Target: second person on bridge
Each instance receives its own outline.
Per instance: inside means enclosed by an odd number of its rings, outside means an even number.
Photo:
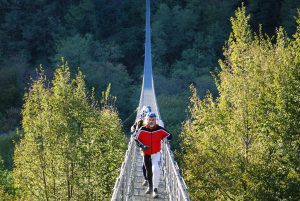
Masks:
[[[161,150],[161,141],[165,138],[172,140],[172,135],[169,133],[162,127],[156,124],[156,117],[155,113],[150,112],[147,116],[147,122],[146,126],[141,127],[137,135],[137,140],[146,146],[148,148],[143,150],[144,154],[144,164],[146,168],[146,175],[148,183],[148,188],[145,193],[148,194],[153,191],[153,196],[154,198],[158,197],[158,187],[160,179],[160,172]]]
[[[131,128],[131,132],[135,139],[138,147],[140,147],[141,151],[141,155],[143,156],[144,155],[142,151],[142,149],[148,148],[142,144],[137,141],[136,136],[136,135],[141,127],[145,125],[146,120],[147,116],[147,114],[151,112],[151,107],[149,106],[143,106],[143,107],[140,113],[140,117],[134,124]],[[147,186],[148,181],[147,183],[146,169],[144,163],[142,167],[142,168],[144,179],[143,186]]]

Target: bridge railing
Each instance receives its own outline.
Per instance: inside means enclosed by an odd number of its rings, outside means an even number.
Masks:
[[[172,152],[168,143],[163,142],[162,145],[162,173],[166,183],[166,190],[168,194],[169,200],[174,201],[190,201],[188,194],[187,187],[182,176],[181,176],[179,167],[174,159],[174,156]]]
[[[112,201],[127,201],[132,196],[134,176],[135,172],[134,173],[136,162],[136,148],[133,137],[131,137],[129,142],[128,144],[128,148],[125,155],[124,161],[122,164],[119,177],[117,179],[113,190],[113,194],[111,200]]]

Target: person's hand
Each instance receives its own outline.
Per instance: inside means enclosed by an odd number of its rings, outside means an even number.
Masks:
[[[148,150],[150,147],[146,145],[141,145],[141,147],[143,150],[144,151]]]
[[[133,126],[131,128],[131,132],[132,134],[135,130]]]

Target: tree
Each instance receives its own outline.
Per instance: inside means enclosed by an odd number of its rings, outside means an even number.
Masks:
[[[77,33],[84,34],[91,33],[95,33],[96,29],[96,16],[95,1],[89,0],[84,0],[82,1],[78,1],[78,3],[70,4],[66,13],[64,17],[65,22],[67,28],[71,34]]]
[[[5,200],[10,201],[14,200],[12,183],[11,178],[11,173],[7,170],[5,170],[3,161],[0,155],[0,197]]]
[[[57,62],[59,58],[63,57],[67,60],[73,61],[69,64],[73,67],[70,72],[75,72],[77,67],[81,66],[82,72],[86,74],[86,78],[88,87],[95,87],[96,91],[104,91],[106,86],[111,82],[111,94],[119,98],[116,101],[116,105],[120,110],[120,114],[123,118],[130,110],[130,106],[128,109],[128,103],[132,90],[130,86],[131,80],[126,69],[126,67],[119,62],[123,55],[122,51],[120,50],[120,46],[113,42],[105,42],[101,43],[95,40],[93,36],[87,33],[85,36],[76,35],[65,39],[60,42],[57,48],[57,53],[53,60]],[[97,93],[98,97],[102,94]]]
[[[185,178],[190,188],[191,198],[198,200],[204,199],[257,200],[280,200],[284,199],[295,200],[299,199],[298,189],[300,184],[299,163],[299,158],[296,157],[299,152],[299,95],[298,91],[299,81],[299,57],[298,32],[294,35],[294,39],[289,39],[282,28],[277,28],[276,41],[262,34],[262,30],[256,34],[252,33],[249,23],[250,18],[246,14],[245,6],[235,11],[235,17],[231,19],[232,31],[224,49],[224,59],[219,61],[221,70],[215,78],[219,93],[219,97],[215,101],[210,94],[204,100],[200,100],[197,95],[196,90],[192,87],[192,95],[190,99],[190,111],[191,117],[185,121],[181,135],[183,143],[181,160]]]
[[[25,97],[25,104],[22,112],[23,118],[22,124],[24,129],[24,137],[16,148],[14,159],[15,164],[14,175],[15,184],[22,199],[31,200],[52,200],[56,199],[69,200],[101,200],[109,198],[111,194],[112,185],[118,174],[118,168],[121,164],[124,151],[126,144],[120,120],[115,110],[99,109],[94,92],[90,94],[87,92],[83,74],[79,71],[75,79],[71,79],[68,65],[64,63],[56,71],[52,83],[49,83],[42,71],[32,85]]]

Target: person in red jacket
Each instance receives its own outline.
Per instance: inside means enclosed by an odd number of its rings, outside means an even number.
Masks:
[[[165,138],[172,140],[172,135],[169,133],[162,127],[156,124],[156,117],[155,113],[150,112],[147,116],[147,125],[140,128],[137,138],[138,141],[144,145],[143,151],[144,153],[144,164],[146,168],[146,174],[148,182],[148,188],[145,193],[148,194],[153,190],[153,196],[154,198],[158,197],[158,187],[160,179],[160,171],[161,149],[161,141]]]

